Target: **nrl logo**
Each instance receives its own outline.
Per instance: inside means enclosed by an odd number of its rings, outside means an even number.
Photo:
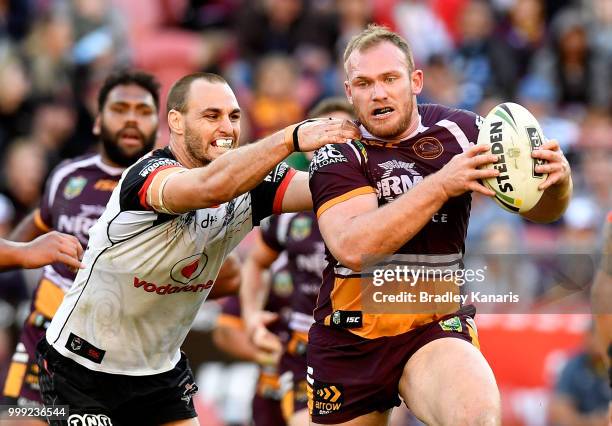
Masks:
[[[74,351],[78,351],[81,349],[82,345],[82,341],[80,338],[76,337],[71,341],[70,345],[71,347]]]
[[[78,197],[81,193],[87,183],[87,179],[82,176],[77,176],[75,177],[71,177],[64,188],[63,193],[64,197],[69,200]]]

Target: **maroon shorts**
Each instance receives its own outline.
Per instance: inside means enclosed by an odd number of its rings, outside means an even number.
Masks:
[[[280,375],[283,414],[287,422],[293,414],[299,411],[307,408],[308,400],[307,395],[306,372],[307,359],[306,358],[306,339],[300,339],[298,335],[294,333],[281,358],[279,367]]]
[[[253,397],[252,406],[253,413],[252,414],[253,421],[255,426],[285,426],[286,424],[282,416],[280,401],[277,399],[267,398],[257,394]]]
[[[396,336],[367,339],[353,334],[346,330],[318,324],[313,325],[310,330],[307,354],[308,405],[312,420],[320,424],[335,424],[345,422],[374,411],[384,412],[400,403],[398,392],[399,382],[405,365],[413,354],[428,343],[434,340],[447,337],[454,337],[478,345],[473,319],[475,312],[474,307],[468,306],[455,314]]]
[[[42,404],[38,379],[39,370],[36,361],[36,345],[45,335],[46,329],[50,320],[35,312],[33,312],[23,328],[4,384],[3,395],[6,402],[23,406]]]

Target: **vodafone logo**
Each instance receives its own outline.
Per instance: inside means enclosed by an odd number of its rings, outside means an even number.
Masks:
[[[190,292],[197,293],[209,289],[213,286],[214,282],[210,280],[205,283],[185,285],[184,286],[168,284],[161,285],[150,282],[148,282],[137,277],[134,277],[133,284],[135,288],[140,288],[149,293],[155,293],[158,295],[164,295]]]
[[[200,276],[207,265],[208,257],[205,253],[197,253],[179,261],[172,267],[170,275],[173,281],[182,284],[188,284]]]

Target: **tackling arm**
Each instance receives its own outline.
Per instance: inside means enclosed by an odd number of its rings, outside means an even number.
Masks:
[[[226,202],[252,189],[263,180],[275,166],[292,152],[293,142],[291,136],[295,125],[254,143],[230,151],[203,167],[191,169],[182,173],[171,174],[164,183],[159,185],[163,205],[169,212],[182,213],[192,210],[208,207]],[[341,143],[360,136],[358,129],[348,120],[320,120],[304,124],[298,129],[299,143],[302,150],[314,150],[321,146],[331,143]],[[160,174],[160,180],[167,178]]]

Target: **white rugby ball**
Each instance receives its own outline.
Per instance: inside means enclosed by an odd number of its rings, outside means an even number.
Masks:
[[[478,144],[491,143],[491,153],[498,155],[500,160],[496,163],[487,165],[482,168],[495,168],[500,172],[499,176],[484,180],[483,184],[495,192],[495,201],[503,208],[514,213],[524,213],[532,209],[539,201],[543,193],[538,187],[547,177],[547,173],[538,173],[534,170],[536,165],[545,163],[546,161],[532,158],[531,153],[538,148],[546,141],[540,125],[534,116],[526,109],[520,105],[508,102],[497,105],[489,112],[481,126],[478,138]]]

